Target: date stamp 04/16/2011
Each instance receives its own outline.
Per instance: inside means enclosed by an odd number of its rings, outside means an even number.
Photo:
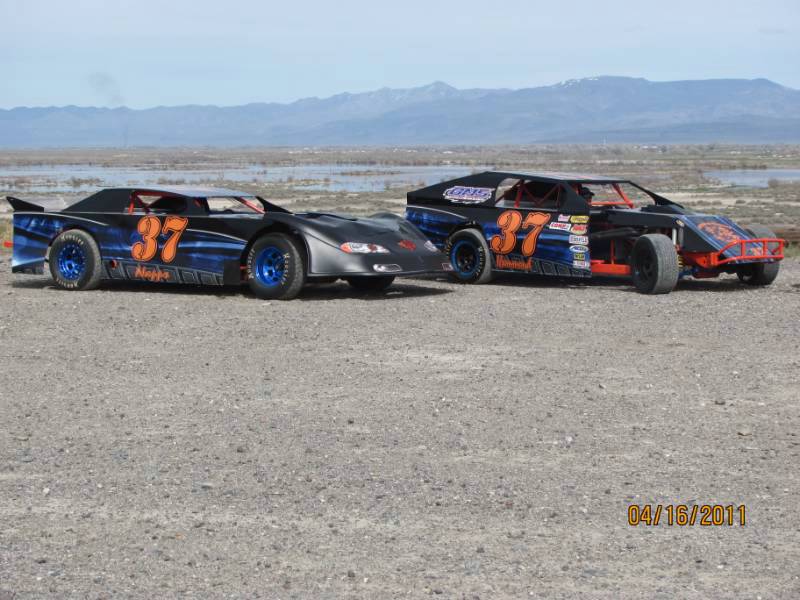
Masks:
[[[746,505],[700,504],[651,504],[638,505],[632,503],[628,508],[628,525],[633,526],[657,526],[661,524],[680,527],[693,526],[709,527],[713,526],[742,527],[746,526]]]

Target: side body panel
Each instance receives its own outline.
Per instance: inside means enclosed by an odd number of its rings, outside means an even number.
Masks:
[[[379,275],[374,266],[378,263],[390,264],[394,275],[408,275],[442,271],[446,259],[438,252],[425,248],[426,237],[403,220],[355,219],[322,214],[295,215],[287,213],[213,215],[185,213],[178,215],[137,212],[131,213],[19,212],[14,214],[14,250],[12,268],[14,272],[41,272],[44,266],[48,247],[59,233],[68,229],[84,229],[92,235],[99,245],[104,278],[210,285],[237,284],[242,282],[242,258],[250,241],[269,230],[296,233],[302,240],[309,259],[308,273],[312,275]],[[347,254],[339,247],[345,241],[381,244],[389,250],[388,254]],[[413,241],[409,248],[399,243]]]
[[[557,276],[585,278],[591,276],[588,240],[588,213],[565,214],[552,209],[506,208],[497,207],[492,204],[479,206],[425,206],[409,204],[406,209],[406,218],[420,229],[440,249],[444,248],[448,237],[460,228],[475,227],[481,230],[491,250],[493,270]]]
[[[103,266],[103,276],[108,279],[124,279],[179,283],[218,285],[226,284],[225,275],[233,267],[236,273],[235,282],[240,282],[239,268],[241,255],[247,243],[246,239],[219,231],[220,227],[203,222],[203,217],[187,217],[185,228],[179,232],[160,231],[168,215],[148,215],[160,221],[159,231],[154,238],[155,254],[146,260],[136,260],[133,255],[134,244],[143,243],[143,234],[137,229],[143,214],[88,214],[35,212],[37,213],[14,213],[14,245],[12,267],[13,272],[42,272],[48,248],[58,234],[67,229],[84,229],[98,242]],[[177,237],[174,256],[169,260],[164,260],[164,247],[172,236]],[[211,225],[212,229],[205,229],[205,225]]]

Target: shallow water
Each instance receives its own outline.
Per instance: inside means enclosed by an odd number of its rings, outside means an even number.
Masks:
[[[369,166],[353,164],[339,165],[328,164],[267,167],[255,164],[224,168],[168,169],[125,167],[103,167],[81,164],[69,165],[15,166],[0,168],[0,190],[9,193],[52,193],[91,192],[104,187],[170,185],[181,184],[212,184],[216,182],[283,183],[298,190],[342,192],[374,192],[400,188],[419,187],[470,174],[475,168],[460,166]]]
[[[717,170],[704,172],[704,176],[710,179],[714,179],[729,185],[748,187],[764,188],[769,187],[769,180],[786,181],[800,181],[800,169],[755,169],[751,170]]]

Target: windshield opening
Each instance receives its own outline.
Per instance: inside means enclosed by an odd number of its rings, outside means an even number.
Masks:
[[[202,199],[197,199],[201,206],[210,214],[263,214],[265,211],[257,197],[253,196],[247,197],[243,196],[241,197],[210,197]]]
[[[611,183],[588,183],[572,184],[574,191],[583,198],[593,207],[609,207],[620,206],[628,208],[632,208],[654,203],[653,199],[640,189],[626,182],[615,182]]]

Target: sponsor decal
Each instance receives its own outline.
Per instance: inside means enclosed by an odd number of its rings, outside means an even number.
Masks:
[[[567,223],[559,222],[551,222],[548,227],[551,229],[555,230],[570,231],[571,226]]]
[[[405,239],[403,239],[398,242],[399,246],[407,250],[412,251],[416,249],[416,245],[413,241]]]
[[[590,268],[590,264],[588,261],[584,260],[573,260],[573,267],[579,268],[586,269]]]
[[[586,253],[582,252],[576,252],[578,253],[574,253],[573,258],[575,260],[581,261],[585,261],[586,257]]]
[[[585,253],[589,251],[588,247],[584,245],[574,245],[570,246],[569,250],[574,253]]]
[[[454,186],[444,191],[444,198],[453,202],[468,204],[477,204],[482,203],[491,199],[495,189],[491,188],[460,186]]]
[[[724,244],[740,241],[741,237],[737,234],[733,228],[728,225],[721,223],[709,221],[709,222],[698,223],[698,227],[705,233]]]
[[[570,216],[569,215],[559,214],[557,220],[561,222],[569,222],[570,218]]]
[[[573,215],[570,219],[571,224],[572,223],[579,224],[587,224],[589,221],[589,216],[587,215]]]
[[[161,282],[170,280],[170,273],[165,271],[161,271],[157,269],[149,269],[141,265],[137,265],[133,276],[136,278],[142,279],[153,282]]]
[[[145,262],[152,260],[159,251],[159,236],[167,236],[167,240],[165,241],[161,250],[161,260],[165,263],[171,263],[176,257],[179,241],[188,224],[188,218],[173,216],[165,217],[163,224],[157,216],[144,216],[137,222],[137,231],[142,237],[141,241],[135,242],[131,247],[131,255],[135,260]]]
[[[524,259],[510,258],[505,255],[496,255],[496,268],[501,269],[527,271],[532,270],[532,258]]]
[[[585,224],[575,224],[571,226],[571,229],[572,233],[579,235],[584,235],[586,234],[588,230],[588,226]]]
[[[588,244],[589,240],[588,241],[588,236],[570,235],[569,238],[569,244],[580,244],[584,245]]]
[[[530,256],[534,254],[539,236],[545,225],[550,220],[550,214],[538,212],[529,213],[524,219],[519,211],[512,210],[502,212],[496,221],[501,234],[493,236],[490,240],[490,246],[495,253],[505,255],[511,253],[517,245],[517,233],[520,229],[524,230],[529,229],[521,245],[521,253],[525,256]]]

